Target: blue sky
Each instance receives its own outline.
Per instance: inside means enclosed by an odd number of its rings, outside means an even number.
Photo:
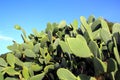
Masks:
[[[87,16],[93,15],[97,17],[101,16],[106,19],[113,22],[120,22],[120,1],[118,0],[0,0],[0,54],[8,52],[7,47],[6,49],[7,45],[8,45],[12,44],[12,40],[14,40],[21,44],[22,41],[21,36],[21,32],[14,29],[14,25],[18,24],[19,25],[23,27],[26,31],[28,35],[31,33],[32,33],[32,29],[35,28],[39,31],[44,30],[46,27],[47,22],[59,22],[62,20],[66,20],[67,24],[71,23],[74,19],[76,19],[80,22],[79,18],[80,16],[84,16],[87,18],[89,17]]]

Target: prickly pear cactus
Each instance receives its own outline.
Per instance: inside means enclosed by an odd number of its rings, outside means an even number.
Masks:
[[[81,23],[79,28],[78,22],[79,21],[75,20],[69,25],[64,21],[59,22],[61,23],[48,23],[46,28],[44,31],[40,31],[40,32],[35,29],[33,29],[33,33],[27,36],[25,30],[21,27],[19,25],[15,25],[15,29],[20,30],[21,30],[23,34],[21,36],[23,40],[23,43],[18,43],[15,41],[13,41],[13,45],[9,45],[7,48],[11,51],[7,53],[0,56],[0,80],[120,80],[119,75],[120,77],[120,27],[120,23],[115,23],[109,22],[101,17],[97,19],[93,16],[89,16],[88,21],[85,17],[81,16],[80,21]]]

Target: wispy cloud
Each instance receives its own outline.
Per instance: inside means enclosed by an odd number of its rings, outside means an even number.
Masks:
[[[11,41],[13,40],[13,38],[6,36],[0,35],[0,40]]]

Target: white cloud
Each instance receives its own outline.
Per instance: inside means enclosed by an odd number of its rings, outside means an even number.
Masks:
[[[6,36],[0,35],[0,40],[10,41],[15,40],[13,38]]]

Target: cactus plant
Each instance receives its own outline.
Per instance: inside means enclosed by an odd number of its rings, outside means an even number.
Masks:
[[[81,23],[79,28],[78,24],[79,24],[77,20],[75,20],[69,25],[66,24],[66,21],[62,21],[59,23],[49,23],[47,24],[47,28],[43,31],[40,32],[35,29],[33,29],[33,33],[31,34],[27,37],[26,33],[24,29],[18,25],[15,25],[15,29],[20,30],[24,33],[22,35],[23,43],[18,43],[15,41],[13,41],[13,45],[9,45],[7,48],[12,51],[7,53],[0,56],[0,80],[119,80],[120,72],[120,24],[118,23],[111,23],[112,25],[106,20],[100,17],[97,19],[92,15],[86,21],[86,18],[82,16],[80,18]]]

